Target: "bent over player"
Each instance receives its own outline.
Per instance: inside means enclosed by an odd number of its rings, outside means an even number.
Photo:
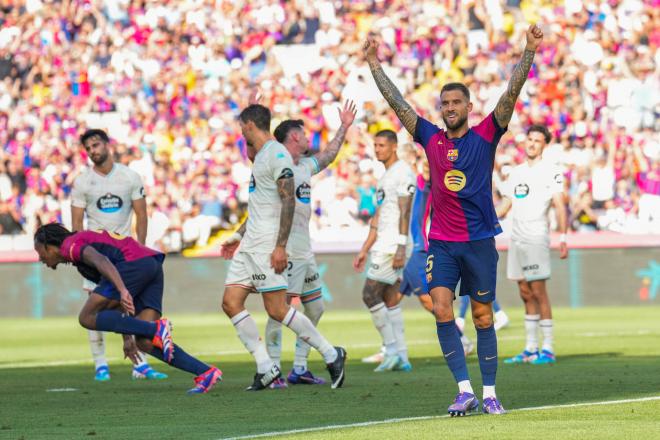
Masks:
[[[477,333],[477,351],[483,382],[483,413],[502,414],[505,410],[496,396],[495,385],[498,358],[496,333],[493,324],[492,302],[495,298],[496,276],[498,256],[493,237],[501,232],[492,199],[492,174],[496,147],[512,116],[516,100],[527,78],[536,51],[543,37],[542,30],[533,24],[526,33],[527,44],[520,61],[515,67],[507,88],[499,100],[493,113],[488,114],[479,124],[470,129],[467,116],[472,109],[469,90],[463,83],[446,83],[440,93],[441,113],[446,129],[441,129],[418,115],[383,71],[377,55],[378,43],[372,36],[364,43],[364,53],[377,86],[405,128],[424,149],[430,165],[433,212],[426,271],[436,319],[438,337],[444,357],[458,384],[459,392],[448,410],[450,416],[463,415],[479,408],[479,403],[471,385],[464,353],[455,323],[452,304],[457,283],[461,281],[460,295],[471,296],[472,313]]]
[[[60,224],[52,223],[39,228],[34,235],[34,246],[41,262],[54,270],[61,263],[74,265],[82,276],[96,284],[79,315],[79,323],[86,329],[112,332],[136,336],[137,348],[177,368],[195,375],[195,386],[187,392],[194,394],[208,392],[223,375],[218,368],[206,364],[191,356],[172,341],[171,325],[168,319],[161,318],[164,278],[162,264],[166,255],[142,245],[130,237],[125,237],[106,231],[93,231],[71,232]],[[125,346],[124,355],[134,360],[138,355],[137,349]]]

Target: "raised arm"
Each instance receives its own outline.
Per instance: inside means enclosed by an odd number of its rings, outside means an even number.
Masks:
[[[526,45],[521,60],[515,67],[513,71],[506,90],[499,100],[494,111],[495,117],[499,126],[503,128],[508,126],[514,110],[515,103],[527,78],[534,59],[535,53],[543,39],[543,33],[537,25],[531,25],[527,31],[526,36]]]
[[[344,142],[348,130],[355,118],[356,114],[356,107],[354,102],[348,99],[344,104],[343,109],[338,109],[341,124],[335,136],[322,151],[318,152],[314,156],[317,162],[319,172],[331,164],[335,159]]]
[[[374,79],[382,95],[396,114],[398,118],[409,133],[414,137],[418,116],[412,106],[405,101],[401,93],[393,83],[387,76],[382,68],[377,55],[378,43],[375,38],[370,36],[365,42],[363,46],[363,51],[367,62],[369,66]]]

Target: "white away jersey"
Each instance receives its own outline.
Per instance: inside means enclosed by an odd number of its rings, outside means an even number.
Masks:
[[[145,194],[142,182],[138,174],[134,171],[123,165],[115,163],[110,173],[104,176],[89,168],[75,179],[72,190],[72,206],[85,209],[87,217],[87,230],[105,230],[126,236],[131,236],[132,208],[132,201],[144,198]]]
[[[309,225],[311,217],[311,177],[320,171],[315,157],[305,157],[300,159],[297,165],[293,167],[295,187],[296,204],[293,223],[287,246],[287,251],[291,260],[296,260],[312,258],[311,243],[309,231]]]
[[[549,244],[548,211],[554,195],[563,191],[563,174],[557,166],[542,160],[530,167],[526,162],[517,166],[513,169],[504,185],[504,195],[510,198],[512,205],[511,217],[512,221],[511,239],[521,242],[536,244]]]
[[[398,197],[411,196],[414,194],[416,186],[416,180],[414,172],[408,164],[402,160],[397,160],[384,174],[380,179],[377,186],[377,202],[379,214],[377,237],[373,247],[373,251],[389,254],[394,254],[396,251],[398,238],[400,233],[399,229],[400,211],[398,203]]]
[[[292,175],[294,166],[291,156],[284,146],[273,140],[269,140],[257,154],[253,164],[249,187],[248,212],[247,229],[244,237],[241,242],[241,251],[249,253],[271,253],[275,247],[279,230],[281,207],[281,201],[277,187],[277,180],[281,175]]]

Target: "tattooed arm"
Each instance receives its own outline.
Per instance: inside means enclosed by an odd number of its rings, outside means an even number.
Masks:
[[[412,196],[400,196],[398,199],[398,204],[400,212],[399,225],[399,230],[400,236],[404,236],[407,237],[409,228],[410,213],[411,213]],[[394,269],[398,269],[404,267],[405,263],[405,258],[406,244],[401,244],[399,243],[397,247],[392,265]]]
[[[338,108],[341,124],[335,136],[325,148],[314,156],[317,162],[319,172],[329,166],[335,159],[345,139],[347,131],[354,121],[356,113],[356,107],[354,101],[346,101],[342,110]]]
[[[282,206],[281,207],[279,230],[275,248],[271,256],[271,265],[278,274],[283,272],[287,265],[287,260],[286,247],[292,226],[295,207],[295,187],[293,174],[290,169],[285,168],[280,176],[277,180],[277,187]]]
[[[387,76],[381,66],[377,56],[378,42],[370,36],[364,44],[363,49],[364,54],[374,79],[381,93],[396,114],[398,118],[409,133],[414,136],[418,117],[411,105],[406,102],[398,89]]]
[[[498,124],[502,128],[507,127],[511,119],[514,109],[515,103],[527,78],[533,62],[535,53],[543,38],[543,34],[540,28],[536,24],[529,27],[526,35],[527,43],[520,61],[514,69],[506,90],[499,100],[494,111],[494,115]]]

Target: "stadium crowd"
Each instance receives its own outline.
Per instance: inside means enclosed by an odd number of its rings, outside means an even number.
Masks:
[[[87,161],[77,137],[88,127],[105,128],[114,140],[117,159],[142,175],[148,198],[151,234],[164,248],[175,252],[190,243],[205,244],[214,228],[228,228],[242,219],[251,171],[235,116],[257,84],[277,120],[293,117],[305,119],[313,150],[323,147],[339,124],[335,108],[348,97],[359,103],[358,121],[336,163],[317,178],[313,193],[313,228],[329,232],[318,236],[363,238],[365,221],[375,212],[375,181],[382,169],[374,159],[371,137],[378,129],[393,128],[411,142],[376,89],[360,49],[369,31],[383,40],[381,58],[407,98],[425,118],[440,122],[438,91],[446,81],[464,81],[472,92],[474,122],[492,110],[521,51],[527,22],[540,22],[546,37],[508,130],[496,154],[495,189],[514,165],[523,161],[524,130],[532,123],[545,123],[555,137],[544,157],[564,166],[573,231],[660,232],[660,141],[658,137],[660,102],[660,9],[658,0],[475,1],[337,0],[282,1],[156,0],[0,0],[0,234],[31,234],[38,225],[54,220],[68,222],[70,184]],[[414,161],[418,151],[404,144],[405,156]]]

